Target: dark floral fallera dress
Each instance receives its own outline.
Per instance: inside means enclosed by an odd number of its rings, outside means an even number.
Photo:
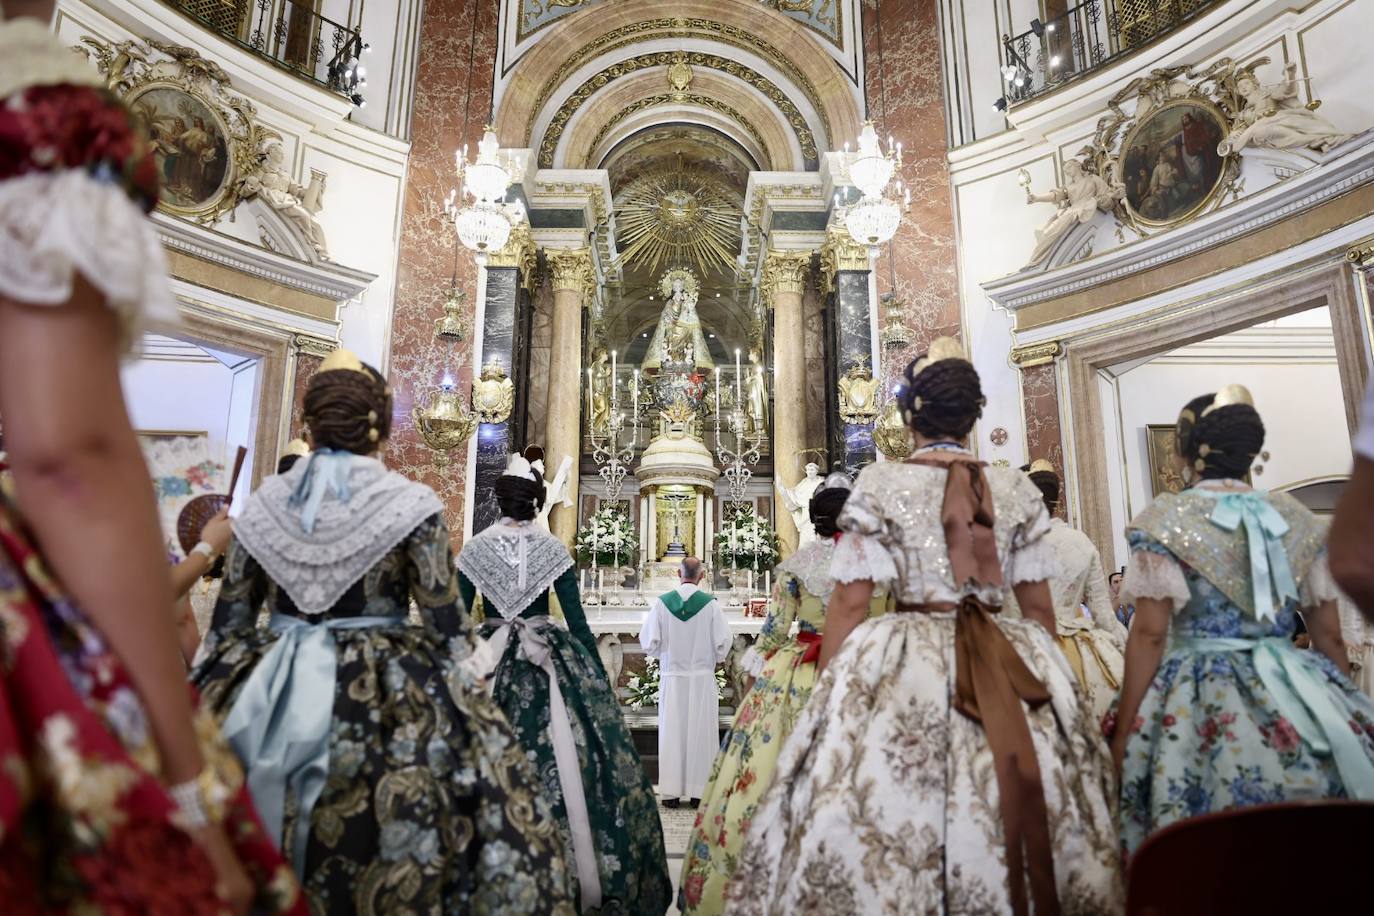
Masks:
[[[487,529],[467,543],[459,559],[459,583],[463,597],[470,607],[480,591],[486,611],[483,632],[489,637],[507,630],[492,680],[493,695],[507,715],[521,744],[537,769],[544,794],[550,800],[562,833],[576,897],[583,899],[582,911],[606,914],[664,914],[670,905],[672,892],[656,798],[597,653],[596,644],[581,607],[574,566],[565,546],[542,529],[502,523]],[[575,867],[578,841],[570,819],[553,736],[554,703],[548,670],[529,658],[544,653],[545,647],[576,747],[576,765],[595,861],[584,867],[595,868],[600,884],[600,905],[588,905]],[[516,565],[493,566],[518,557],[520,538],[526,538],[524,588]],[[550,591],[557,597],[566,625],[550,617]]]
[[[209,635],[207,654],[192,676],[234,740],[234,710],[259,666],[272,666],[271,650],[284,636],[329,630],[336,671],[328,729],[326,770],[306,826],[297,810],[309,779],[304,764],[283,778],[268,738],[258,760],[246,760],[251,782],[258,767],[286,786],[282,820],[283,848],[303,858],[303,881],[313,912],[327,915],[411,913],[572,914],[567,875],[557,831],[522,750],[501,713],[463,666],[473,647],[470,623],[458,597],[447,528],[440,514],[434,514],[394,545],[324,613],[306,615],[236,537],[228,548],[224,581]],[[290,678],[310,678],[302,636]],[[307,710],[294,701],[273,715],[298,716]],[[255,625],[264,603],[273,616],[268,626]],[[406,618],[411,598],[419,608],[419,624]]]
[[[9,916],[60,913],[138,914],[142,916],[207,916],[224,911],[214,892],[217,876],[209,861],[179,824],[179,810],[167,792],[148,715],[124,663],[57,579],[24,524],[5,475],[0,470],[0,910]],[[33,308],[65,308],[79,278],[100,292],[127,344],[147,318],[172,319],[176,311],[157,237],[145,215],[157,202],[158,188],[151,148],[124,106],[105,89],[100,75],[68,49],[37,19],[0,21],[0,291],[0,295]],[[256,889],[255,913],[305,913],[305,902],[294,877],[253,811],[240,767],[205,711],[196,711],[194,721],[203,758],[230,793],[224,831]]]

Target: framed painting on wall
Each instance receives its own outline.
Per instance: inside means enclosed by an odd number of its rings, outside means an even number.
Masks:
[[[1184,222],[1201,212],[1213,199],[1223,185],[1225,158],[1217,152],[1218,145],[1228,132],[1226,117],[1214,104],[1201,98],[1185,98],[1166,103],[1151,111],[1133,127],[1122,142],[1119,160],[1120,178],[1126,190],[1125,204],[1137,221],[1152,226],[1164,226]]]
[[[1186,488],[1187,484],[1176,462],[1175,426],[1171,424],[1152,424],[1146,426],[1148,460],[1152,498],[1157,497],[1163,493],[1178,493]],[[1247,473],[1244,479],[1247,484],[1252,484],[1252,475]]]

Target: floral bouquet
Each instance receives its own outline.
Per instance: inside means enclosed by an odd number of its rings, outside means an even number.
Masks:
[[[635,709],[658,705],[661,677],[660,667],[657,658],[646,657],[644,675],[633,675],[628,679],[626,705]],[[718,667],[714,673],[717,686],[717,700],[723,699],[726,682],[726,675],[723,668]]]
[[[637,565],[638,559],[639,539],[624,509],[616,504],[598,509],[578,531],[575,544],[578,562],[589,565],[594,561],[599,566],[615,568]]]
[[[757,516],[753,508],[746,506],[725,520],[715,538],[716,553],[720,567],[728,569],[751,569],[757,572],[772,569],[779,560],[779,546],[776,533],[768,521]]]

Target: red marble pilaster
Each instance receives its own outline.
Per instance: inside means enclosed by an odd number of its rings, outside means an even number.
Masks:
[[[439,318],[454,269],[455,232],[443,209],[444,199],[456,184],[454,153],[466,143],[472,150],[480,139],[490,104],[493,59],[496,54],[498,3],[479,0],[427,0],[421,31],[414,95],[411,146],[403,209],[391,346],[390,378],[395,398],[392,435],[385,458],[391,467],[434,488],[445,504],[447,520],[456,542],[461,540],[467,453],[465,445],[449,453],[452,461],[442,473],[433,468],[432,454],[415,432],[410,412],[420,394],[438,384],[447,368],[464,391],[471,382],[471,339],[457,346],[447,367],[448,353],[434,344],[434,321]],[[472,304],[476,302],[476,268],[472,256],[463,250],[458,257],[458,282]]]
[[[289,421],[289,438],[305,438],[304,409],[303,405],[306,389],[322,363],[322,358],[303,352],[297,352],[293,382],[291,411]]]
[[[958,334],[961,326],[953,219],[936,4],[930,0],[882,0],[881,4],[862,6],[868,112],[884,142],[889,134],[902,143],[904,164],[899,175],[911,193],[911,206],[892,242],[882,250],[876,264],[878,296],[892,291],[905,305],[905,322],[912,332],[913,341],[908,354],[888,354],[885,376],[898,377],[913,354],[920,352],[937,336]]]
[[[1049,460],[1056,468],[1062,471],[1064,467],[1064,457],[1055,366],[1051,363],[1022,369],[1022,385],[1025,413],[1027,449],[1030,460],[1042,458]]]

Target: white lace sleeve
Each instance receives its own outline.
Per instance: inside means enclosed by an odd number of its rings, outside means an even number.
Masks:
[[[842,511],[837,523],[843,532],[836,546],[830,569],[831,577],[837,585],[858,581],[871,581],[877,586],[895,586],[898,579],[897,567],[886,542],[892,539],[887,535],[885,520],[880,502],[863,489],[862,475]]]
[[[70,299],[76,272],[103,294],[109,306],[119,315],[127,343],[134,341],[147,319],[174,322],[177,312],[160,243],[149,219],[115,183],[96,179],[83,170],[29,174],[0,181],[0,294],[35,305],[58,305]]]
[[[1326,601],[1338,601],[1340,595],[1330,570],[1327,553],[1323,550],[1311,566],[1299,589],[1299,606],[1303,608],[1314,608]]]
[[[1130,555],[1120,594],[1120,600],[1127,605],[1141,598],[1173,601],[1173,611],[1178,611],[1189,602],[1191,595],[1181,567],[1171,555],[1146,548],[1137,548]]]
[[[751,645],[740,659],[739,667],[752,677],[756,678],[762,673],[766,660],[763,654],[759,652],[756,646]]]
[[[1006,567],[1006,579],[1008,586],[1037,581],[1052,581],[1060,572],[1060,566],[1053,548],[1045,536],[1051,529],[1051,520],[1040,493],[1028,481],[1029,491],[1025,498],[1029,500],[1026,520],[1013,535]]]

